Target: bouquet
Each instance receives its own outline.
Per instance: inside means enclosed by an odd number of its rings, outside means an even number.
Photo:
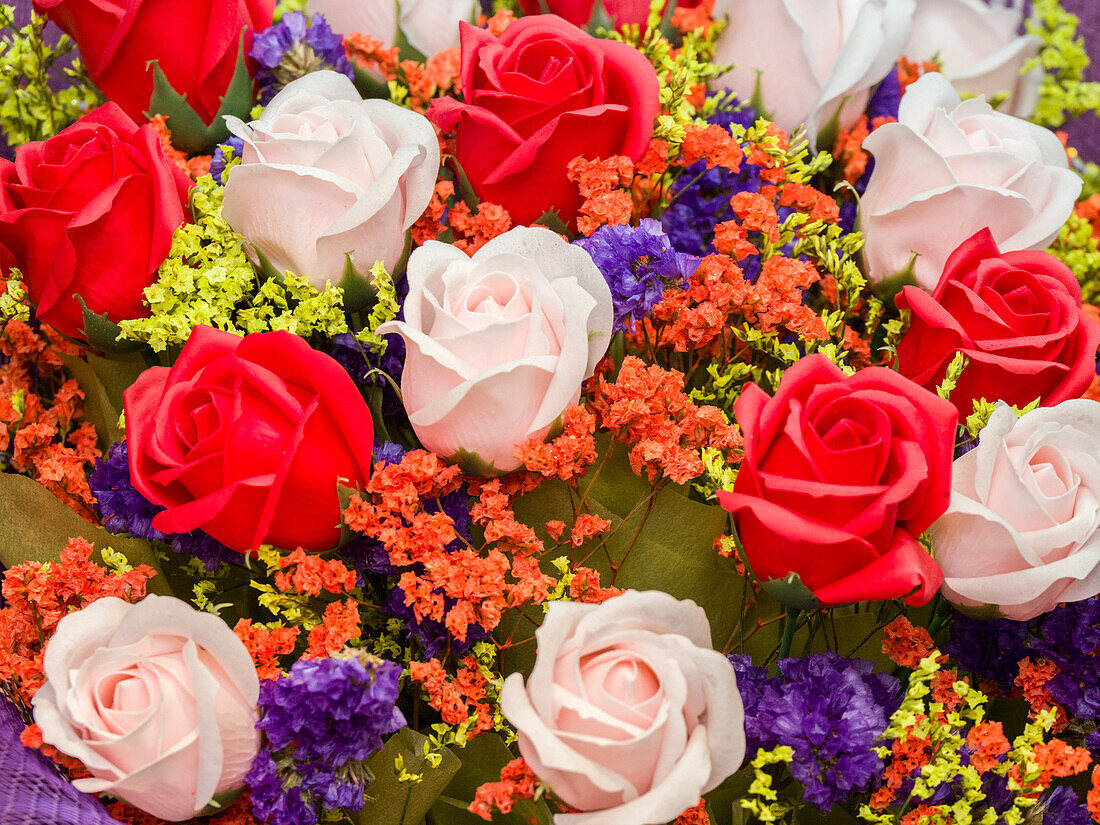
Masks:
[[[745,825],[758,822],[1001,825],[1100,822],[1100,170],[1072,119],[1100,108],[1077,18],[1055,0],[1022,3],[975,0],[278,0],[37,0],[0,11],[0,123],[11,157],[0,162],[0,823],[27,824],[390,825]]]

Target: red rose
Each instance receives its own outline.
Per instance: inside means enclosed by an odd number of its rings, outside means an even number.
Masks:
[[[131,482],[149,500],[168,509],[154,516],[153,527],[169,534],[201,529],[228,547],[243,552],[265,543],[285,549],[327,550],[339,543],[341,517],[336,484],[363,486],[369,476],[374,434],[369,410],[346,371],[333,358],[314,350],[299,337],[283,331],[239,336],[202,326],[195,328],[173,368],[148,368],[124,394]]]
[[[1095,376],[1097,347],[1100,342],[1100,326],[1082,311],[1080,286],[1072,271],[1052,255],[1042,251],[1000,252],[989,229],[983,229],[960,245],[949,258],[937,286],[930,295],[917,287],[905,287],[897,299],[897,306],[912,310],[912,324],[897,345],[898,372],[932,390],[941,382],[952,359],[960,350],[969,360],[951,397],[963,418],[971,413],[974,399],[1000,400],[1021,407],[1041,397],[1042,406],[1051,406],[1068,399],[1080,397]]]
[[[207,125],[212,123],[235,70],[241,31],[246,29],[245,54],[250,50],[252,31],[270,27],[276,0],[35,0],[36,9],[74,38],[89,76],[110,100],[119,104],[134,121],[143,122],[153,91],[153,71],[149,61],[157,61],[170,85],[185,98]]]
[[[520,4],[525,14],[530,15],[538,14],[544,9],[549,13],[559,15],[569,22],[582,27],[588,23],[596,4],[596,0],[520,0]],[[603,6],[608,15],[620,26],[630,24],[644,26],[648,18],[649,0],[604,0]]]
[[[639,51],[623,43],[595,38],[553,14],[525,17],[510,25],[499,38],[468,24],[461,24],[463,102],[448,98],[432,100],[427,116],[444,131],[457,126],[456,155],[479,197],[507,208],[515,224],[529,224],[550,209],[557,209],[567,223],[576,217],[580,202],[577,186],[567,179],[566,165],[577,156],[592,158],[625,155],[637,160],[647,148],[658,109],[658,84],[654,68]]]
[[[169,251],[174,230],[183,223],[190,180],[175,164],[165,159],[157,132],[149,125],[138,127],[116,104],[107,103],[48,140],[19,146],[14,163],[0,159],[0,248],[7,247],[10,257],[0,252],[0,263],[17,266],[22,272],[38,318],[72,337],[82,337],[82,311],[73,294],[79,294],[91,310],[117,321],[148,315],[142,295]]]
[[[938,590],[943,573],[916,539],[947,509],[951,493],[951,470],[957,414],[952,405],[886,368],[871,367],[849,377],[823,355],[809,355],[787,369],[774,398],[750,383],[735,405],[736,418],[744,434],[744,458],[732,492],[719,492],[718,501],[732,513],[747,561],[762,583],[795,573],[823,606],[902,597],[910,604],[925,604]]]

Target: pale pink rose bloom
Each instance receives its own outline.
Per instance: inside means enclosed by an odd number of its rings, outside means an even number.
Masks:
[[[714,62],[736,66],[713,82],[712,87],[730,89],[747,103],[758,89],[765,114],[790,134],[803,123],[812,147],[819,132],[837,116],[840,129],[850,128],[864,111],[872,88],[891,72],[908,39],[915,0],[718,0],[713,13],[718,20],[728,13],[730,22],[718,39]]]
[[[335,33],[343,35],[363,33],[380,40],[389,48],[395,44],[399,25],[411,46],[429,57],[443,50],[459,47],[459,23],[463,21],[472,23],[476,21],[479,4],[474,0],[400,0],[400,17],[397,0],[309,0],[307,8],[309,13],[322,13]]]
[[[931,527],[935,557],[945,574],[942,592],[952,603],[969,609],[995,605],[1001,616],[1024,621],[1047,612],[1060,603],[1082,600],[1100,594],[1100,404],[1082,398],[1031,411],[1019,418],[1001,401],[980,434],[980,445],[955,461],[951,502],[948,511]]]
[[[471,257],[451,245],[430,241],[413,251],[407,266],[408,296],[404,304],[405,320],[381,325],[379,333],[400,333],[408,350],[401,381],[403,403],[416,434],[425,448],[477,472],[502,473],[519,467],[513,448],[529,439],[543,439],[568,407],[578,402],[582,380],[590,376],[609,345],[612,322],[612,299],[608,285],[588,254],[544,227],[518,227],[493,239]]]
[[[431,199],[439,166],[439,148],[434,129],[425,117],[384,100],[362,100],[349,78],[329,70],[307,74],[284,87],[270,102],[259,119],[249,123],[227,116],[229,130],[244,141],[241,163],[228,171],[222,214],[231,227],[243,236],[250,254],[258,249],[279,272],[290,270],[322,289],[327,282],[339,283],[345,271],[346,255],[350,255],[355,269],[363,275],[379,259],[390,269],[400,260],[405,244],[405,233],[421,215]]]
[[[918,0],[910,39],[903,55],[912,60],[929,60],[936,56],[941,62],[943,72],[958,90],[964,93],[984,95],[988,100],[1001,93],[1010,94],[997,110],[1023,118],[1030,117],[1039,99],[1039,89],[1043,76],[1042,67],[1036,67],[1021,76],[1021,70],[1027,61],[1037,56],[1042,43],[1036,36],[1019,33],[1024,17],[1022,0],[1000,0],[990,3],[979,0]]]
[[[535,665],[525,685],[522,675],[514,672],[505,681],[500,697],[502,713],[517,730],[519,750],[535,774],[579,813],[555,814],[555,825],[652,825],[672,821],[737,770],[745,755],[744,713],[734,671],[727,658],[713,649],[706,613],[696,604],[659,591],[628,591],[599,605],[553,601],[536,635],[538,648]]]
[[[61,619],[43,657],[46,681],[33,698],[34,716],[45,742],[82,761],[93,777],[73,780],[77,789],[90,793],[110,793],[149,813],[169,821],[187,820],[203,810],[216,794],[240,788],[259,746],[256,704],[260,687],[253,662],[243,643],[223,621],[174,598],[151,595],[134,605],[109,596]]]
[[[1053,132],[1035,124],[994,110],[982,97],[963,101],[943,74],[929,72],[909,87],[901,101],[898,122],[882,125],[864,140],[863,147],[874,155],[875,167],[860,205],[861,227],[865,237],[864,258],[872,280],[878,281],[903,271],[917,253],[913,273],[916,283],[929,291],[934,288],[952,251],[978,231],[988,227],[1001,251],[1047,248],[1069,216],[1082,186],[1081,178],[1070,170],[1063,146]]]

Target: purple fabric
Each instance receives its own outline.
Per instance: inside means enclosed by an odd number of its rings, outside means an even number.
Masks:
[[[1080,18],[1078,33],[1083,39],[1092,61],[1085,78],[1091,81],[1100,81],[1100,4],[1095,0],[1062,0],[1063,7]],[[1100,163],[1100,123],[1095,114],[1087,113],[1071,122],[1067,127],[1070,145],[1077,148],[1083,158]]]
[[[19,738],[25,725],[14,705],[0,693],[0,822],[4,825],[118,825],[95,798],[78,791],[61,775],[53,763],[36,751],[24,747]]]

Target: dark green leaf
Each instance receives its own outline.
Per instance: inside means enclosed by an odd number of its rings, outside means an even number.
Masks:
[[[438,767],[433,767],[424,756],[426,737],[406,727],[402,729],[388,740],[384,748],[367,762],[375,777],[366,791],[366,803],[362,811],[350,813],[351,820],[359,825],[416,825],[421,822],[460,767],[460,760],[447,748],[442,751],[442,761]],[[395,759],[400,756],[403,760],[405,770],[411,774],[420,774],[423,778],[418,782],[400,782],[395,768]]]
[[[456,194],[461,198],[472,212],[476,213],[481,201],[474,191],[462,165],[454,155],[445,155],[444,160],[444,165],[451,170],[453,176]]]
[[[589,33],[594,35],[600,30],[613,31],[615,27],[615,20],[605,7],[603,0],[596,0],[591,13],[587,24],[585,28]]]
[[[117,340],[121,330],[119,326],[104,315],[97,314],[90,310],[81,296],[75,295],[82,308],[83,324],[83,331],[85,339],[92,347],[109,355],[132,353],[142,349],[145,345],[137,341]]]
[[[150,117],[160,114],[167,116],[166,124],[171,133],[173,146],[189,154],[209,153],[219,143],[227,139],[230,134],[223,118],[228,114],[247,120],[253,104],[252,80],[248,73],[244,50],[244,29],[239,40],[237,59],[234,73],[220,107],[211,124],[207,125],[181,94],[172,87],[157,61],[150,61],[154,72],[154,88],[149,104],[149,110],[146,114]]]
[[[149,541],[114,535],[86,521],[57,499],[44,487],[28,477],[12,474],[0,474],[0,562],[7,568],[29,561],[45,562],[56,561],[70,538],[84,537],[99,550],[108,546],[124,554],[132,565],[146,564],[159,572],[148,581],[148,592],[164,595],[172,595]]]
[[[357,66],[353,66],[354,72],[354,85],[361,96],[366,99],[389,99],[389,88],[387,83]]]

